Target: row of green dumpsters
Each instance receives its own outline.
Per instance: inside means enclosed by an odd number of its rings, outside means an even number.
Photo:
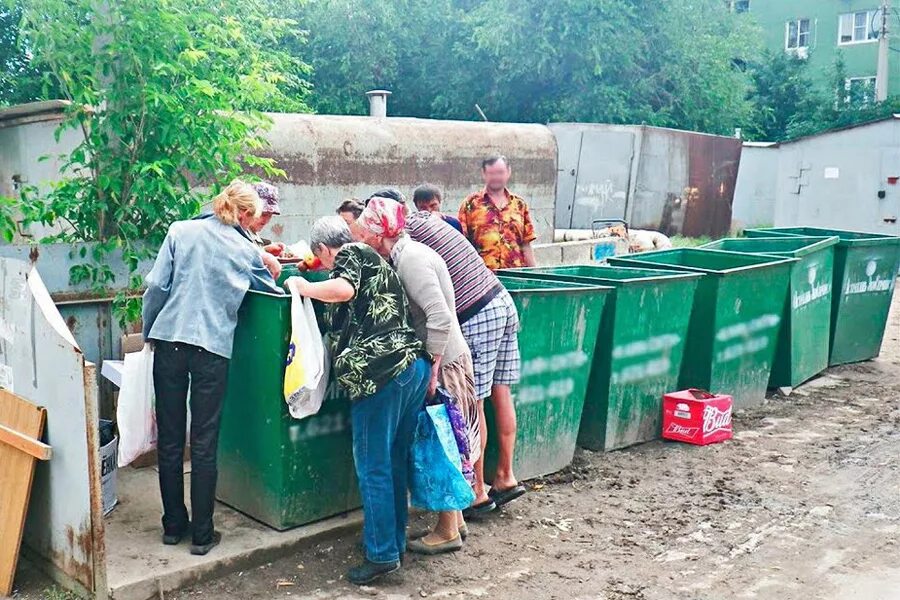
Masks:
[[[856,232],[800,227],[744,231],[745,237],[719,240],[698,248],[675,249],[608,259],[608,264],[539,267],[500,271],[498,275],[513,297],[520,315],[521,382],[513,389],[518,421],[515,469],[519,479],[537,478],[563,469],[571,463],[576,446],[605,452],[661,438],[661,400],[664,393],[691,387],[732,395],[736,410],[763,402],[767,388],[798,386],[831,366],[873,359],[880,351],[900,261],[900,238]],[[351,451],[349,402],[333,382],[320,414],[301,420],[290,418],[282,397],[283,363],[290,334],[290,300],[262,294],[249,294],[240,312],[219,447],[219,500],[279,530],[294,527],[360,507]],[[485,461],[488,476],[496,463],[496,437],[490,435]],[[490,429],[493,419],[489,401],[486,406]]]

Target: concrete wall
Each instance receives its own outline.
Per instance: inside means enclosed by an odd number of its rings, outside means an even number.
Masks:
[[[416,185],[425,182],[437,184],[444,189],[446,212],[455,213],[464,197],[482,187],[480,169],[481,159],[493,153],[501,153],[510,158],[513,174],[510,188],[528,200],[540,241],[553,241],[556,168],[556,141],[548,128],[540,125],[463,122],[419,119],[273,114],[274,126],[267,136],[272,145],[267,151],[287,173],[287,182],[278,182],[282,197],[283,215],[272,223],[275,237],[291,241],[306,236],[309,226],[319,216],[332,214],[342,199],[352,196],[364,198],[382,186],[396,186],[409,197]]]
[[[805,225],[841,228],[900,235],[900,183],[889,184],[889,177],[900,177],[900,119],[892,119],[802,139],[781,145],[778,151],[775,226]],[[878,197],[880,191],[884,192],[884,199]]]
[[[740,167],[738,174],[732,211],[732,229],[737,230],[754,227],[771,226],[775,223],[775,213],[779,148],[773,145],[764,147],[745,143],[742,151]]]
[[[266,136],[271,146],[261,153],[276,159],[277,166],[287,172],[287,181],[275,181],[281,191],[284,214],[270,225],[274,237],[292,242],[305,237],[314,219],[331,214],[343,199],[353,196],[364,198],[383,186],[396,186],[410,197],[414,187],[427,181],[445,189],[445,211],[455,213],[464,197],[482,187],[480,165],[482,158],[494,153],[504,153],[511,161],[513,172],[511,189],[528,200],[540,241],[553,240],[556,169],[556,141],[549,129],[543,125],[464,122],[417,119],[332,116],[289,114],[271,114],[274,124]],[[58,155],[72,149],[80,140],[78,132],[68,130],[56,144],[53,134],[60,120],[59,110],[22,119],[6,119],[0,113],[0,194],[14,195],[13,175],[29,183],[47,183],[57,178],[61,162],[56,158],[42,162],[38,159],[46,154]],[[34,234],[43,233],[32,227]]]
[[[37,185],[45,190],[49,183],[58,179],[63,162],[60,156],[67,153],[80,142],[81,134],[75,130],[67,130],[61,134],[59,142],[55,140],[54,134],[60,122],[63,103],[56,101],[34,104],[30,110],[19,109],[22,114],[17,114],[16,108],[4,110],[0,120],[0,196],[16,196],[18,192],[16,178],[24,185]],[[58,230],[37,225],[31,227],[30,233],[39,238]]]

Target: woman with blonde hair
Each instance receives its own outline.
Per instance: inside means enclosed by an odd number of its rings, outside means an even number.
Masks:
[[[238,310],[248,290],[282,293],[264,264],[259,251],[242,231],[261,213],[261,199],[249,184],[236,179],[213,199],[213,213],[171,224],[151,272],[146,276],[146,291],[143,297],[143,336],[154,348],[153,374],[156,400],[159,482],[163,506],[163,544],[176,545],[190,533],[192,537],[191,554],[204,555],[220,542],[221,536],[212,526],[217,475],[216,457],[221,411],[226,385]],[[188,392],[189,388],[191,413],[190,449],[191,453],[191,499],[193,523],[189,518],[184,502],[184,481],[182,459],[184,451]]]

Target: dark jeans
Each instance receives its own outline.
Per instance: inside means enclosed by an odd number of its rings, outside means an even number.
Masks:
[[[222,406],[227,383],[229,360],[198,347],[186,344],[156,341],[153,367],[158,435],[158,450],[159,480],[164,512],[162,520],[165,533],[176,534],[185,530],[190,520],[184,502],[183,459],[187,412],[187,393],[190,385],[191,424],[190,439],[191,461],[191,502],[193,517],[193,544],[205,544],[211,541],[213,533],[213,517],[217,476],[216,456]]]
[[[353,455],[363,504],[364,518],[363,536],[367,560],[377,563],[390,563],[399,560],[399,555],[405,551],[408,514],[408,466],[410,449],[419,413],[423,407],[431,366],[423,359],[418,359],[407,369],[373,395],[355,401],[352,406]]]

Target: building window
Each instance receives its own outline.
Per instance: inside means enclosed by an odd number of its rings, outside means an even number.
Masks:
[[[787,50],[798,50],[802,48],[808,48],[810,39],[810,19],[796,19],[787,22],[786,27],[786,42],[785,46]]]
[[[872,26],[876,11],[873,10],[841,14],[839,21],[839,36],[838,40],[840,45],[858,43],[872,41],[877,39],[877,32]]]
[[[875,101],[876,77],[872,76],[866,77],[852,77],[845,80],[845,103],[857,106],[865,106]]]
[[[739,13],[744,13],[750,11],[750,0],[733,0],[733,8],[734,12]]]

